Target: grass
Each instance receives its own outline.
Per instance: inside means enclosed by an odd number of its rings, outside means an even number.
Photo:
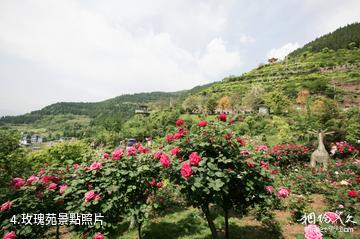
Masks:
[[[192,208],[188,208],[182,211],[173,212],[162,217],[158,217],[145,224],[142,229],[144,238],[148,239],[210,239],[212,234],[208,228],[206,220],[203,217],[201,212],[197,209]],[[233,217],[229,219],[230,229],[230,238],[234,239],[238,238],[247,239],[265,239],[263,238],[271,239],[280,238],[272,233],[264,226],[250,217],[248,217],[241,219]],[[135,229],[130,231],[124,231],[116,238],[121,239],[133,239],[137,238],[137,232]],[[213,215],[217,217],[214,220],[217,227],[219,228],[223,227],[223,217],[219,215]]]

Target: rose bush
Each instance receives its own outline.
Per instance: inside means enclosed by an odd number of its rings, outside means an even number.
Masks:
[[[210,122],[202,121],[187,128],[182,124],[183,128],[177,128],[175,132],[166,136],[165,141],[165,146],[156,154],[160,161],[160,165],[164,166],[164,171],[173,183],[179,186],[181,191],[185,196],[190,204],[201,209],[204,213],[212,233],[213,238],[217,237],[216,229],[210,215],[209,205],[216,205],[222,208],[224,212],[225,222],[225,231],[227,239],[229,234],[228,225],[229,210],[234,209],[241,214],[247,213],[249,209],[258,205],[269,205],[275,196],[267,191],[266,187],[271,185],[273,182],[270,174],[271,170],[270,166],[266,160],[266,155],[262,150],[254,151],[251,145],[247,148],[244,147],[245,143],[243,140],[238,140],[241,136],[233,132],[231,124],[227,122],[227,116],[223,114],[218,117],[218,120]],[[161,161],[162,155],[168,155],[168,151],[171,156],[171,162],[165,163]]]
[[[305,146],[304,145],[284,144],[280,145],[276,144],[272,149],[268,151],[270,158],[269,157],[270,162],[276,165],[280,166],[281,169],[287,169],[291,164],[291,166],[295,166],[297,164],[307,162],[310,160],[310,153],[309,149]]]

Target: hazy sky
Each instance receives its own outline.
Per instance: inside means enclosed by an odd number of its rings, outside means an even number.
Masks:
[[[173,91],[191,88],[198,85],[220,80],[228,75],[237,75],[252,69],[272,56],[281,57],[317,37],[334,30],[339,27],[360,20],[360,0],[242,0],[207,0],[158,0],[127,1],[73,0],[0,0],[0,115],[25,113],[59,101],[99,101],[126,93],[158,91]]]

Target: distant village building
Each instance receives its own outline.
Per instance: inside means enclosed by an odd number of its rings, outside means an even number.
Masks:
[[[32,135],[31,138],[31,143],[34,144],[39,144],[43,142],[43,140],[42,136],[38,135],[34,134],[36,135]]]
[[[138,109],[135,110],[135,114],[142,114],[146,116],[150,114],[150,112],[148,108],[148,106],[144,105],[140,105]]]
[[[33,144],[39,144],[43,143],[43,139],[42,136],[35,134],[34,135],[24,134],[21,139],[20,142],[20,144],[25,146],[29,146]]]
[[[269,107],[268,107],[264,105],[260,105],[258,108],[258,113],[260,114],[264,114],[265,115],[269,114]]]
[[[269,59],[268,58],[268,62],[271,64],[275,63],[279,60],[278,59],[273,57]]]
[[[27,146],[31,144],[31,136],[26,134],[24,135],[23,135],[20,141],[20,144],[23,145]]]

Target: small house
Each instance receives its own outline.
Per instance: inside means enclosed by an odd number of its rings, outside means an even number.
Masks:
[[[260,105],[258,108],[258,113],[261,114],[265,115],[269,114],[269,107],[268,107],[264,105]]]
[[[279,59],[273,57],[269,59],[268,58],[268,62],[271,64],[273,64],[277,62],[278,60]]]
[[[34,144],[39,144],[43,142],[43,140],[42,136],[34,134],[34,135],[31,136],[31,143]]]
[[[135,110],[135,114],[141,114],[146,115],[146,116],[150,114],[150,112],[148,108],[149,107],[145,105],[141,105],[138,107],[139,108]]]

